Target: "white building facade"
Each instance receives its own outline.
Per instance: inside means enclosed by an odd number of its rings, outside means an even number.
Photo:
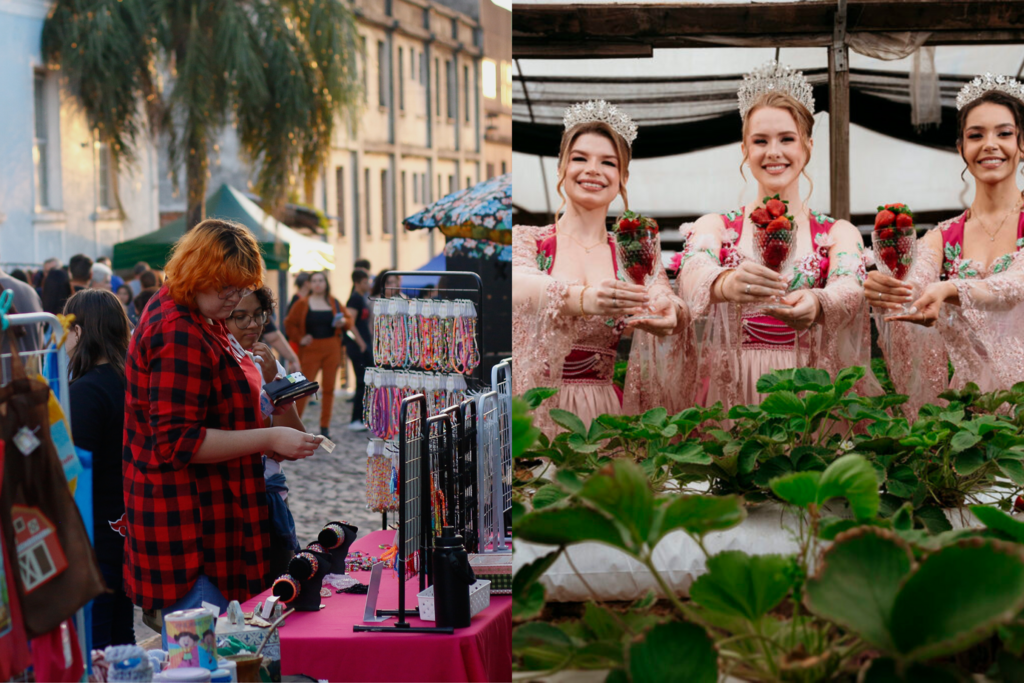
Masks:
[[[52,256],[66,263],[73,254],[82,253],[94,257],[111,254],[114,243],[150,232],[158,227],[157,157],[151,140],[139,140],[136,164],[113,171],[109,149],[101,143],[66,89],[61,86],[60,71],[48,69],[41,55],[42,26],[52,3],[45,0],[0,0],[0,86],[5,95],[0,101],[0,264],[6,267],[37,266]]]

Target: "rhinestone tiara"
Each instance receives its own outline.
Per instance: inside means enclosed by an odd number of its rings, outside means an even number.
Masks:
[[[796,71],[773,60],[772,59],[743,77],[743,82],[738,91],[738,103],[741,116],[744,120],[749,110],[762,95],[772,92],[783,92],[789,94],[806,107],[813,116],[815,112],[813,90],[801,71]]]
[[[565,130],[569,130],[577,125],[594,121],[604,122],[623,138],[630,147],[637,136],[637,127],[630,117],[615,106],[603,100],[593,100],[583,103],[577,103],[567,108],[564,113],[563,122]]]
[[[998,90],[1006,93],[1024,102],[1024,85],[1013,78],[1001,75],[995,75],[987,73],[982,76],[977,76],[963,87],[958,94],[956,100],[956,106],[958,111],[971,102],[990,90]]]

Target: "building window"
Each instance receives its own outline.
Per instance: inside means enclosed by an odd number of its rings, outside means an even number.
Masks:
[[[45,78],[43,74],[37,72],[34,77],[34,142],[33,155],[35,178],[35,203],[37,209],[49,208],[50,204],[48,181],[48,165],[47,161],[48,145],[45,99]]]
[[[471,187],[473,183],[472,182],[470,177],[468,175],[466,178],[466,183],[465,188],[467,188]]]
[[[364,171],[365,214],[365,231],[367,236],[372,236],[371,222],[370,169],[366,168]]]
[[[385,169],[380,172],[381,203],[382,211],[382,233],[385,235],[391,235],[393,231],[389,215],[387,197],[388,199],[388,171]]]
[[[344,172],[344,167],[336,167],[336,178],[337,196],[336,207],[338,230],[338,237],[343,238],[346,234],[345,197]]]
[[[442,191],[443,184],[442,183],[442,175],[438,173],[438,181],[437,185],[438,191],[438,195],[441,195]]]
[[[503,62],[502,65],[503,76],[502,97],[502,104],[507,107],[512,107],[512,68],[510,63]]]
[[[388,107],[387,96],[387,91],[388,63],[386,47],[384,41],[378,41],[377,45],[378,49],[378,98],[380,107]]]
[[[488,59],[484,59],[482,63],[482,90],[484,98],[493,99],[497,98],[497,64],[492,60]]]
[[[403,47],[398,47],[398,74],[399,106],[400,110],[404,110],[404,60]]]
[[[409,53],[410,57],[409,70],[410,77],[415,81],[417,79],[417,75],[415,49],[411,47]]]
[[[507,166],[505,161],[501,161],[501,170],[503,176],[507,173]]]
[[[448,194],[454,193],[457,189],[456,184],[455,175],[451,174],[448,177]]]
[[[456,66],[452,60],[446,60],[447,112],[447,119],[453,119],[457,118],[457,94],[456,71]]]
[[[451,29],[452,35],[450,36],[454,39],[458,39],[458,22],[456,18],[451,18]]]
[[[488,179],[493,178],[494,174],[495,167],[493,163],[489,162],[486,165],[486,171]]]
[[[432,196],[430,191],[429,180],[429,175],[425,172],[421,177],[421,181],[423,185],[421,192],[421,199],[424,204],[426,204],[432,201]]]
[[[113,191],[112,163],[109,143],[98,143],[97,152],[97,208],[101,210],[109,210],[115,206],[115,199]]]
[[[468,124],[471,120],[471,109],[470,86],[469,68],[468,65],[464,65],[463,73],[464,79],[464,84],[465,116],[465,120]]]
[[[364,103],[368,102],[369,65],[368,61],[367,44],[366,36],[360,36],[360,55],[362,63],[362,81],[363,99]]]
[[[426,87],[428,83],[428,77],[427,68],[428,64],[427,60],[427,56],[425,52],[421,52],[419,62],[420,66],[419,77],[419,81],[422,86]],[[429,103],[428,101],[427,113],[429,116]]]
[[[441,110],[441,88],[440,65],[439,58],[435,58],[435,84],[436,88],[435,93],[435,105],[436,116],[440,118]]]
[[[408,216],[407,207],[407,195],[406,172],[402,170],[401,175],[401,207],[402,217],[404,218]]]

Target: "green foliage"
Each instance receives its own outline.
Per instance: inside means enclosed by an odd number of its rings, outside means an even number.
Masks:
[[[946,406],[925,406],[913,425],[897,413],[905,396],[861,397],[852,389],[864,375],[863,368],[847,368],[833,378],[820,370],[805,368],[768,373],[757,384],[766,397],[760,405],[734,406],[726,417],[720,406],[690,408],[673,415],[659,408],[637,416],[604,415],[587,425],[567,411],[550,411],[562,431],[551,437],[537,434],[527,413],[551,395],[550,390],[533,390],[513,411],[514,455],[522,467],[516,472],[513,515],[517,538],[553,546],[552,552],[520,568],[514,579],[514,619],[513,650],[517,669],[540,672],[569,668],[610,670],[607,681],[713,680],[718,669],[749,681],[848,681],[861,674],[866,682],[958,680],[964,672],[948,659],[998,632],[1004,648],[993,660],[1006,677],[1018,669],[1024,648],[1024,524],[1007,513],[1024,483],[1024,385],[986,395],[971,386],[945,395]],[[628,555],[652,573],[665,598],[656,606],[653,592],[624,609],[588,602],[582,616],[537,627],[546,599],[539,578],[569,545],[600,542]],[[735,550],[709,555],[705,536],[742,523],[746,505],[775,499],[797,507],[796,554],[753,556]],[[651,559],[660,540],[676,529],[688,534],[707,558],[707,571],[692,583],[689,602],[675,597]],[[976,499],[983,493],[997,503],[970,507],[985,529],[952,529],[943,508]],[[538,475],[537,461],[557,467],[557,474]]]

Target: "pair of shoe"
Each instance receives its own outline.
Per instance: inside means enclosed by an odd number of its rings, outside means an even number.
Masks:
[[[368,429],[362,421],[357,420],[352,422],[348,425],[348,429],[355,432],[360,432],[365,431]]]
[[[331,436],[330,438],[329,428],[323,427],[321,427],[320,432],[321,435],[327,439],[330,440]]]

